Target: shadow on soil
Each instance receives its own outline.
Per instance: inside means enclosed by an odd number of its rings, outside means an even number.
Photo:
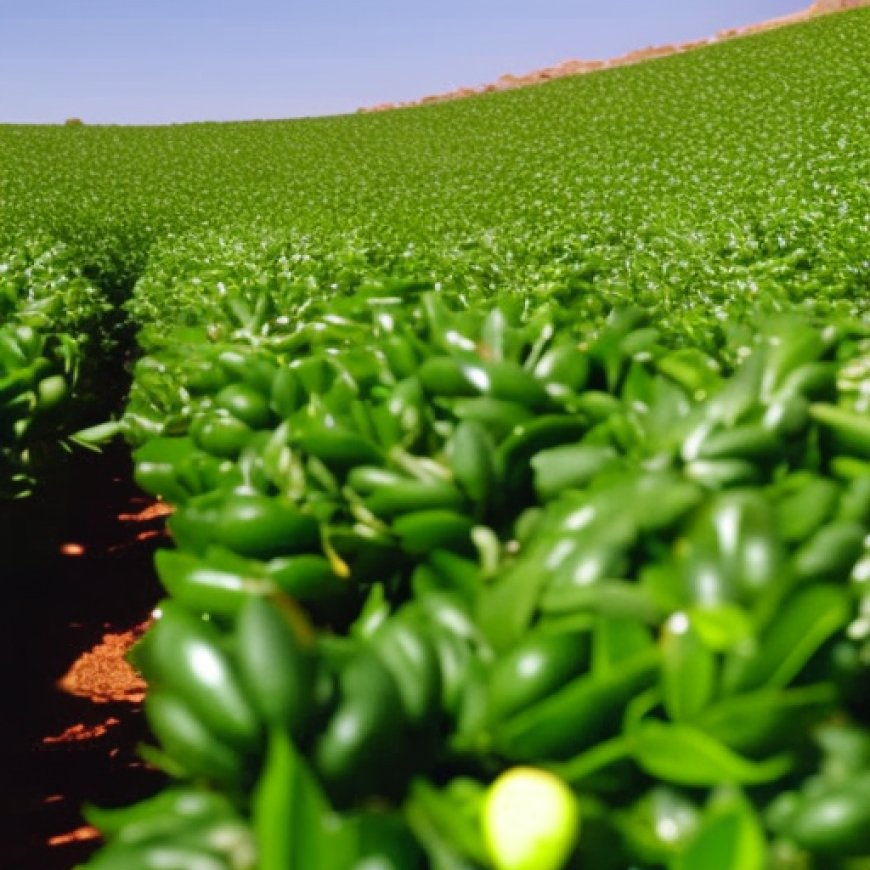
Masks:
[[[165,777],[140,763],[135,747],[147,734],[139,705],[127,702],[99,704],[61,692],[56,683],[81,654],[99,643],[105,633],[125,631],[144,621],[161,593],[150,564],[161,520],[133,527],[117,517],[138,512],[149,502],[133,485],[128,450],[121,444],[100,454],[76,456],[42,494],[28,501],[0,504],[0,664],[4,699],[0,721],[2,735],[0,789],[0,866],[7,870],[71,870],[99,845],[94,839],[79,841],[67,836],[84,825],[80,810],[85,801],[108,806],[126,804],[156,792]],[[63,556],[60,547],[70,543],[82,545],[83,555]]]

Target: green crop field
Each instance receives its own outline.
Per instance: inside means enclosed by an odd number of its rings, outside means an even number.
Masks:
[[[144,710],[154,739],[142,754],[177,780],[156,797],[127,809],[85,811],[107,840],[87,870],[375,870],[627,870],[865,870],[870,867],[870,209],[870,10],[855,10],[653,62],[425,108],[321,119],[164,127],[0,126],[0,497],[26,497],[46,486],[58,464],[115,437],[130,443],[138,486],[172,506],[172,547],[157,552],[161,616],[130,654],[150,686]],[[110,409],[101,385],[127,361],[123,404]]]

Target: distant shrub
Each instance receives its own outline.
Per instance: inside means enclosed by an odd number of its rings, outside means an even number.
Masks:
[[[66,119],[64,123],[65,126],[83,126],[84,124],[83,120],[77,117],[72,117]]]

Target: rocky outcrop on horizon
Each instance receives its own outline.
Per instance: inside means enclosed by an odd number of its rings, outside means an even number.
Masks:
[[[842,11],[857,8],[863,6],[870,5],[870,0],[816,0],[809,9],[812,14],[822,14],[829,12]]]
[[[555,65],[520,75],[504,74],[494,82],[476,87],[466,87],[426,96],[418,100],[392,103],[386,102],[358,109],[362,113],[373,112],[427,105],[542,83],[555,79],[627,65],[689,51],[718,42],[762,32],[790,24],[808,20],[817,16],[870,5],[870,0],[816,0],[810,7],[792,14],[749,25],[719,31],[715,36],[683,43],[644,47],[608,60],[566,60]]]

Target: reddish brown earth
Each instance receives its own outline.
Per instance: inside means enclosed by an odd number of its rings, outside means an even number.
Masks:
[[[153,552],[162,535],[165,511],[135,490],[124,447],[99,456],[80,457],[44,498],[0,507],[0,571],[4,600],[0,613],[1,686],[4,695],[0,763],[0,868],[11,870],[68,870],[86,859],[99,843],[98,833],[87,826],[80,812],[83,804],[122,806],[154,793],[164,782],[163,775],[145,765],[137,755],[137,744],[148,739],[141,711],[144,684],[123,657],[128,647],[139,636],[160,593],[152,567]]]
[[[105,633],[97,645],[81,654],[58,682],[58,688],[67,694],[86,698],[96,704],[119,702],[140,703],[144,700],[146,686],[141,677],[124,658],[125,654],[149,625],[145,622],[127,631]],[[44,742],[50,742],[55,738],[45,738]]]
[[[465,87],[437,94],[425,96],[419,100],[403,102],[386,102],[358,110],[364,113],[426,105],[454,100],[482,94],[507,90],[541,83],[563,77],[628,65],[652,59],[690,51],[710,44],[748,35],[807,20],[820,15],[870,5],[870,0],[818,0],[807,9],[785,16],[750,25],[724,30],[711,37],[684,43],[645,47],[608,60],[567,60],[555,65],[520,75],[504,74],[494,82],[476,87]]]

